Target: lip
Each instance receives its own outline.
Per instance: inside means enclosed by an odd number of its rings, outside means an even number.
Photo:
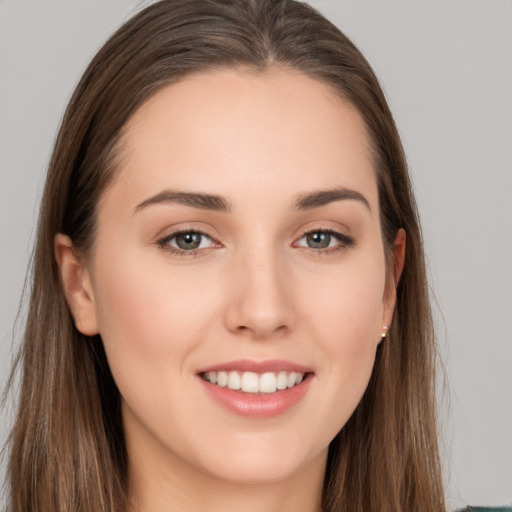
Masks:
[[[196,374],[215,371],[234,371],[243,372],[250,371],[255,373],[276,372],[281,371],[303,373],[313,373],[313,369],[305,366],[288,361],[276,359],[270,360],[262,360],[262,361],[247,359],[241,359],[227,362],[199,369]]]
[[[283,414],[301,401],[307,393],[314,376],[310,368],[287,361],[279,360],[256,361],[252,360],[238,360],[211,366],[197,371],[197,377],[208,396],[228,411],[247,418],[258,419],[271,418]],[[293,371],[306,374],[304,380],[299,384],[287,389],[268,394],[262,393],[246,393],[239,390],[232,390],[226,387],[221,387],[206,381],[199,375],[203,373],[212,371],[236,371],[240,372],[251,371],[257,373],[285,371],[289,372]]]

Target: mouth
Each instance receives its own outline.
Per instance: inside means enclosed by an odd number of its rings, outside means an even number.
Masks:
[[[307,372],[286,371],[258,373],[251,371],[235,371],[221,370],[219,371],[213,371],[201,372],[199,375],[203,380],[221,388],[226,388],[236,391],[253,394],[257,393],[266,394],[273,394],[299,385],[311,373]]]
[[[283,360],[267,360],[263,361],[247,360],[236,360],[201,369],[197,372],[197,376],[206,394],[222,407],[240,416],[252,419],[261,419],[275,417],[294,409],[303,399],[307,395],[313,381],[314,374],[313,369],[302,365]]]

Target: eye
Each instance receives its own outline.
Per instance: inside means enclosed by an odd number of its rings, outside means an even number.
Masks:
[[[311,248],[320,249],[324,249],[329,247],[334,237],[330,233],[318,231],[316,232],[308,233],[303,237],[307,246]]]
[[[181,231],[165,237],[158,241],[158,245],[173,252],[181,253],[186,252],[192,253],[198,250],[208,248],[214,245],[214,241],[206,234],[198,231]]]
[[[304,233],[301,238],[297,241],[296,246],[301,247],[305,247],[317,250],[333,250],[347,248],[353,246],[355,242],[353,238],[341,233],[331,230],[315,230]]]

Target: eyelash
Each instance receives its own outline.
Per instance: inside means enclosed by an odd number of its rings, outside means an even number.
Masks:
[[[355,238],[335,230],[327,228],[318,228],[316,229],[309,229],[303,232],[297,240],[298,241],[309,235],[317,233],[321,233],[329,235],[337,240],[339,244],[335,246],[322,249],[317,249],[310,247],[305,247],[303,248],[308,249],[317,255],[321,256],[330,254],[349,249],[355,246],[356,242]]]
[[[335,238],[340,243],[333,247],[315,249],[311,247],[299,246],[307,249],[317,255],[327,255],[348,249],[354,246],[356,242],[354,238],[338,231],[324,228],[325,229],[311,229],[304,231],[294,244],[294,245],[307,236],[316,233],[321,233],[329,235]],[[178,236],[186,234],[192,234],[207,238],[214,244],[220,244],[211,236],[199,230],[193,229],[182,229],[174,232],[156,241],[156,245],[162,249],[174,255],[185,257],[191,257],[199,255],[206,248],[201,248],[188,250],[176,248],[170,245],[170,242]]]
[[[183,229],[174,232],[158,240],[157,240],[156,244],[162,249],[170,253],[170,254],[185,257],[189,257],[199,255],[205,248],[201,248],[189,250],[180,249],[172,246],[170,244],[171,241],[181,235],[191,234],[195,234],[208,239],[211,240],[212,244],[219,244],[216,240],[205,232],[195,229]]]

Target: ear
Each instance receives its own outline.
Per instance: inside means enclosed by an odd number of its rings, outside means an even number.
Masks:
[[[77,253],[70,238],[64,234],[58,233],[54,239],[54,252],[60,274],[61,282],[65,296],[75,322],[76,329],[85,335],[92,336],[98,333],[98,325],[97,321],[96,308],[89,272],[84,260]]]
[[[393,251],[392,260],[390,263],[390,270],[387,277],[385,293],[384,294],[383,326],[389,326],[392,319],[396,301],[396,291],[404,266],[405,260],[406,238],[406,231],[401,227],[397,232],[393,245]]]

